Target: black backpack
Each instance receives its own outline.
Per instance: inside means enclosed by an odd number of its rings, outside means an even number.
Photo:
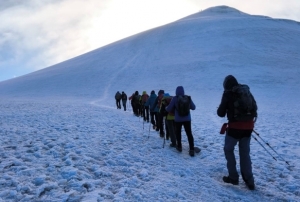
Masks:
[[[140,104],[140,101],[141,95],[135,95],[134,103],[136,104]]]
[[[127,100],[127,96],[124,92],[124,94],[122,94],[122,100]]]
[[[184,95],[179,95],[181,96],[177,96],[177,101],[176,108],[179,115],[180,116],[185,116],[189,115],[190,111],[190,104],[191,100],[190,96]]]
[[[249,121],[254,119],[254,117],[257,117],[257,105],[255,100],[253,96],[250,91],[250,88],[246,85],[239,84],[239,85],[233,87],[232,92],[233,92],[234,104],[234,119],[238,121]]]

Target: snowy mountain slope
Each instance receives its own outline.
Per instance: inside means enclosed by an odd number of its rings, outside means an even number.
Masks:
[[[19,78],[0,83],[0,95],[28,96],[46,96],[95,97],[103,93],[102,89],[110,80],[115,78],[122,83],[126,82],[130,91],[136,90],[136,86],[142,86],[145,82],[157,83],[157,75],[164,75],[169,78],[178,79],[184,84],[192,83],[209,75],[216,80],[203,84],[204,90],[224,77],[221,71],[236,71],[239,77],[246,78],[251,82],[251,77],[242,75],[251,70],[254,78],[267,75],[270,80],[278,79],[278,67],[281,74],[291,78],[286,82],[293,84],[299,80],[294,77],[298,71],[296,65],[299,61],[299,25],[292,21],[284,21],[257,16],[244,15],[237,15],[235,10],[231,8],[218,7],[207,11],[203,11],[205,18],[200,11],[198,19],[192,16],[175,22],[128,38],[70,60]],[[166,79],[153,88],[163,87],[169,90],[174,89],[169,87],[170,79]],[[119,85],[117,81],[110,89],[114,92],[118,89]],[[184,76],[176,73],[181,72],[186,69]],[[283,77],[279,82],[286,81]],[[243,69],[240,74],[237,69]],[[195,89],[197,93],[202,89]],[[261,83],[256,81],[257,86]],[[228,10],[227,14],[224,10]]]
[[[251,16],[231,8],[222,6],[211,8],[167,25],[144,32],[51,67],[14,79],[0,83],[0,198],[4,201],[300,201],[299,152],[300,145],[298,124],[300,115],[299,70],[298,66],[300,58],[299,23],[260,16]],[[239,187],[222,183],[222,176],[227,175],[223,146],[224,136],[218,134],[220,127],[227,120],[216,117],[216,110],[221,98],[223,78],[228,74],[233,74],[239,82],[248,84],[258,103],[259,115],[255,128],[270,144],[280,156],[268,149],[277,160],[276,162],[253,138],[251,145],[251,153],[254,174],[257,190],[250,192],[240,178]],[[135,91],[147,91],[163,89],[173,95],[178,85],[184,85],[187,94],[190,94],[197,107],[192,113],[192,127],[196,145],[202,149],[201,153],[192,158],[188,155],[188,142],[183,132],[183,152],[179,154],[169,147],[169,140],[162,149],[163,139],[145,123],[132,115],[132,111],[116,110],[114,96],[117,91],[124,91],[129,95]],[[280,157],[289,162],[288,166]],[[237,167],[240,159],[237,154]]]

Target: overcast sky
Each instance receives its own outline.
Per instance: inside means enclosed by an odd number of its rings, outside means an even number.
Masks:
[[[226,5],[237,9],[248,14],[263,15],[278,18],[290,19],[300,21],[300,0],[253,0],[249,1],[231,0],[25,0],[6,0],[0,2],[0,81],[23,75],[69,59],[134,34],[159,26],[166,24],[213,6]]]

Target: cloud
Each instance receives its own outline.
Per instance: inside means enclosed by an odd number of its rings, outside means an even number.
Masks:
[[[1,21],[0,28],[0,69],[3,73],[8,67],[22,65],[18,68],[25,68],[31,71],[59,62],[83,53],[91,47],[86,43],[87,39],[84,31],[91,26],[90,21],[94,14],[105,7],[107,1],[101,1],[88,0],[84,1],[78,0],[58,0],[56,1],[43,1],[43,6],[37,1],[11,1],[1,5],[2,12],[0,14]]]

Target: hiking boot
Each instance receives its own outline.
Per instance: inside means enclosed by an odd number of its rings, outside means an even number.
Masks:
[[[244,175],[242,172],[242,178],[244,181],[246,185],[249,189],[250,190],[254,190],[255,188],[253,177],[252,180],[246,180]]]
[[[176,144],[176,149],[180,152],[182,152],[182,147],[177,145]]]
[[[250,184],[246,183],[246,184],[250,191],[251,190],[255,190],[255,185],[254,184]]]
[[[230,183],[234,185],[238,185],[239,183],[239,181],[238,180],[234,180],[232,179],[228,176],[224,176],[223,179],[224,182],[226,183]]]
[[[195,150],[190,150],[189,153],[190,156],[193,157],[195,152],[193,151]]]
[[[171,147],[176,147],[176,144],[171,143],[170,146]]]

